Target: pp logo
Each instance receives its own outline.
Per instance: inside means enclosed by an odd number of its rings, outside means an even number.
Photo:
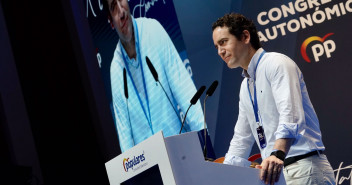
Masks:
[[[129,170],[125,167],[127,167],[126,164],[128,163],[129,159],[129,158],[126,159],[125,157],[123,160],[123,166],[125,171],[127,172]]]
[[[302,44],[301,49],[301,53],[304,60],[310,63],[311,61],[307,55],[307,47],[311,42],[316,41],[317,41],[321,42],[314,45],[313,44],[311,48],[314,58],[314,59],[317,63],[319,61],[319,57],[323,56],[324,52],[327,58],[329,58],[331,57],[331,53],[335,51],[336,47],[336,45],[334,41],[332,40],[325,40],[330,36],[334,34],[335,33],[328,33],[322,38],[317,36],[313,36],[306,39]]]

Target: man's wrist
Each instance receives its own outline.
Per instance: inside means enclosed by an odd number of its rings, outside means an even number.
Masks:
[[[274,156],[283,161],[284,161],[286,156],[285,152],[284,152],[281,150],[274,149],[272,153],[269,155],[272,156],[273,155]]]

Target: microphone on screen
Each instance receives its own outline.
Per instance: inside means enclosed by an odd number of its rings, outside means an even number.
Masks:
[[[147,55],[146,58],[146,62],[150,71],[152,74],[152,75],[157,83],[159,83],[162,88],[162,89],[166,96],[176,115],[180,122],[181,122],[181,119],[173,104],[170,99],[170,98],[166,92],[163,86],[160,82],[158,78],[158,74],[155,68],[148,57]]]
[[[124,68],[123,72],[124,86],[124,92],[126,100],[128,99],[128,91],[127,80],[126,69]]]
[[[147,55],[146,58],[146,62],[148,66],[148,67],[150,70],[155,80],[155,81],[159,82],[158,75],[157,71],[156,70],[148,57]]]
[[[189,110],[192,105],[196,104],[196,103],[201,96],[205,90],[206,88],[205,86],[201,86],[195,94],[190,101],[190,104],[186,112],[182,123],[181,128],[179,132],[179,134],[181,134],[184,124],[184,123],[186,119],[187,114]]]
[[[134,136],[133,135],[131,123],[130,116],[129,108],[128,103],[128,88],[127,81],[126,68],[124,68],[123,71],[123,75],[124,89],[124,93],[126,101],[127,110],[129,123],[131,130],[131,135],[133,143],[133,145],[135,144],[134,140]]]

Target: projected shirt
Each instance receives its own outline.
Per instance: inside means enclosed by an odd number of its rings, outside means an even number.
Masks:
[[[191,99],[197,90],[176,49],[168,35],[159,22],[153,19],[143,18],[133,19],[137,55],[136,59],[129,59],[120,41],[116,47],[110,69],[111,77],[111,84],[115,124],[117,129],[121,150],[123,152],[158,132],[162,130],[165,137],[177,134],[179,133],[184,115],[190,104]],[[184,128],[182,132],[193,131],[204,129],[203,112],[199,101],[189,109]],[[159,80],[165,90],[165,93],[160,84],[156,82],[146,62],[146,56],[148,57],[158,73]],[[124,91],[123,69],[127,68],[127,73],[128,99],[125,98]]]
[[[324,150],[325,148],[322,142],[318,119],[310,100],[304,80],[303,75],[295,63],[288,57],[282,54],[273,52],[268,52],[264,54],[255,70],[260,54],[264,51],[261,47],[251,59],[247,72],[248,76],[243,81],[241,85],[239,108],[239,116],[235,128],[235,132],[228,151],[225,157],[224,163],[245,166],[250,164],[247,160],[254,142],[256,142],[261,151],[262,160],[267,158],[272,151],[276,139],[285,138],[293,138],[295,139],[287,155],[289,157],[305,154],[315,150]],[[264,129],[267,145],[264,149],[260,148],[256,129],[258,126],[255,119],[252,102],[248,90],[248,83],[253,98],[253,83],[256,83],[256,93],[257,99],[259,120]],[[254,75],[256,80],[253,79]]]

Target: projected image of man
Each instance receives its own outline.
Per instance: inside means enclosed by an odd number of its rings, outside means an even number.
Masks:
[[[186,69],[172,41],[167,33],[162,26],[157,20],[148,18],[132,18],[127,0],[106,0],[104,8],[108,7],[109,20],[112,28],[115,29],[120,39],[116,47],[113,57],[110,70],[112,97],[115,122],[117,129],[122,152],[130,148],[151,136],[161,130],[167,136],[178,134],[181,128],[182,120],[180,114],[185,113],[189,105],[190,100],[196,92],[196,88],[190,75]],[[186,123],[182,132],[193,131],[197,131],[203,129],[203,112],[199,102],[188,111]],[[148,57],[156,71],[161,85],[156,82],[146,62],[146,57]],[[126,69],[126,73],[128,92],[128,100],[124,94],[123,70]]]

